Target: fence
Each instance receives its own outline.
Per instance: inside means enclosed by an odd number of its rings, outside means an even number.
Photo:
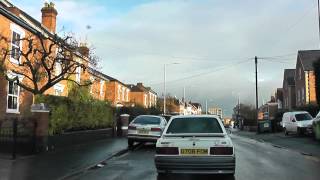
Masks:
[[[25,119],[11,118],[7,118],[9,119],[0,120],[0,152],[5,153],[11,153],[13,160],[16,156],[16,154],[31,154],[35,152],[36,138],[35,134],[36,126],[36,122],[32,119]]]

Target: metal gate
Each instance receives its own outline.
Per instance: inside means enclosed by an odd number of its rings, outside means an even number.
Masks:
[[[36,124],[34,120],[27,118],[28,119],[9,118],[4,120],[0,121],[0,152],[3,153],[9,153],[11,154],[13,159],[14,159],[16,158],[16,154],[31,154],[35,152],[35,145],[36,141],[35,134]]]

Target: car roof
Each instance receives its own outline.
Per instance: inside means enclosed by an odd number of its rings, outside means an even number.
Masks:
[[[293,111],[291,112],[287,112],[284,114],[297,114],[306,113],[310,113],[306,111]]]
[[[161,116],[153,115],[140,115],[136,117],[152,117],[163,118]]]
[[[176,115],[178,116],[173,116],[172,119],[179,118],[196,118],[194,117],[200,118],[198,117],[202,118],[200,117],[205,118],[213,118],[220,119],[219,116],[215,115]]]

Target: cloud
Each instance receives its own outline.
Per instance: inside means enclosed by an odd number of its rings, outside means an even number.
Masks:
[[[220,105],[230,110],[236,101],[231,92],[239,93],[243,102],[254,103],[255,94],[254,81],[254,56],[269,56],[287,54],[292,54],[284,57],[279,62],[259,60],[259,79],[265,80],[259,83],[261,94],[260,100],[267,99],[276,88],[282,86],[283,68],[295,68],[296,52],[300,49],[314,49],[318,48],[316,4],[313,0],[300,1],[290,0],[267,0],[263,1],[249,0],[236,1],[230,0],[221,1],[207,0],[177,0],[145,1],[134,4],[130,4],[130,8],[122,8],[98,1],[84,1],[69,0],[65,1],[56,1],[59,12],[59,24],[64,26],[76,33],[80,38],[87,35],[90,43],[96,47],[97,54],[102,60],[100,64],[103,72],[127,83],[143,82],[151,86],[161,95],[163,91],[163,67],[164,63],[180,62],[180,65],[171,65],[167,67],[168,92],[181,98],[183,86],[187,87],[188,97],[195,101],[203,102],[207,99],[216,99],[211,105]],[[86,25],[93,26],[89,31],[85,29]],[[193,78],[184,78],[199,74],[204,74]],[[184,80],[171,82],[180,79]]]

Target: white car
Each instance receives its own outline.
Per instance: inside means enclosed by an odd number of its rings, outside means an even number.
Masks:
[[[296,133],[300,135],[306,133],[312,133],[312,123],[313,119],[311,115],[308,112],[304,111],[296,111],[294,112],[287,112],[283,114],[282,123],[284,130],[285,135],[287,135],[290,133]]]
[[[156,142],[158,138],[160,138],[164,129],[166,126],[167,122],[165,118],[158,116],[146,115],[142,115],[137,117],[129,124],[128,129],[128,136],[127,134],[128,142],[128,146],[131,147],[133,146],[134,142]]]
[[[157,140],[156,146],[155,165],[160,176],[169,173],[179,173],[202,174],[227,174],[233,176],[235,172],[235,153],[233,144],[218,116],[206,115],[193,115],[189,116],[174,116],[169,122],[160,139]]]

